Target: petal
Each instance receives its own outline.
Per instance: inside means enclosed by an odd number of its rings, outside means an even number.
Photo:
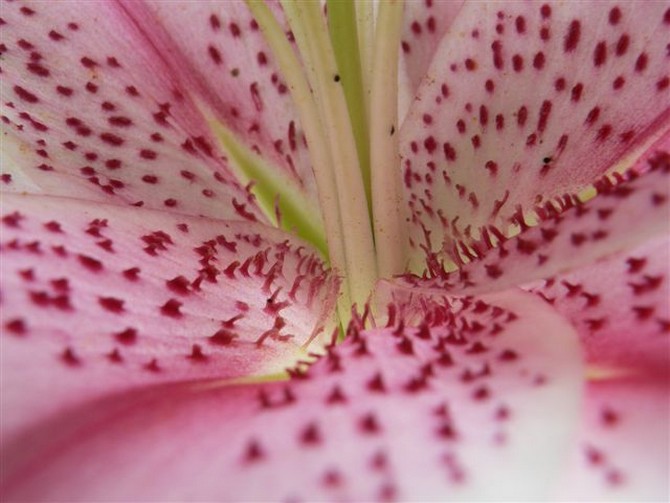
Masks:
[[[540,210],[548,203],[558,204],[562,195],[578,193],[622,161],[627,168],[626,159],[670,126],[670,90],[667,60],[668,8],[664,2],[622,3],[602,8],[602,3],[585,1],[576,3],[469,2],[463,7],[442,40],[431,67],[401,131],[402,168],[412,217],[415,247],[423,242],[424,229],[431,232],[433,241],[476,242],[485,227],[493,225],[507,235],[516,213]]]
[[[611,255],[628,250],[657,237],[668,235],[668,205],[670,201],[670,158],[669,149],[670,135],[666,135],[662,149],[651,149],[636,166],[636,170],[647,169],[647,173],[639,175],[634,171],[614,182],[604,178],[596,184],[599,194],[584,204],[571,196],[564,201],[562,210],[545,211],[542,215],[543,221],[535,227],[528,227],[519,235],[501,243],[496,243],[497,236],[492,233],[476,245],[474,252],[463,246],[452,251],[467,254],[472,261],[453,274],[445,273],[437,254],[429,254],[428,261],[433,287],[468,293],[499,290],[560,274],[587,265]],[[408,275],[405,280],[411,285],[419,280]]]
[[[668,377],[667,372],[664,380],[618,379],[593,382],[588,385],[585,396],[584,421],[580,434],[580,441],[575,447],[571,462],[559,487],[556,501],[666,501],[670,495],[668,476],[670,465],[668,453],[669,438],[668,427],[670,420],[670,403],[668,399]]]
[[[330,336],[338,285],[311,249],[290,235],[259,225],[198,218],[134,208],[101,205],[69,199],[5,194],[3,201],[2,236],[2,385],[3,435],[27,428],[51,414],[106,393],[155,383],[200,379],[229,379],[278,373],[307,357],[305,346],[318,336],[309,349],[316,352]]]
[[[208,105],[214,118],[223,123],[251,148],[287,175],[290,181],[299,185],[316,200],[316,189],[304,134],[300,126],[298,115],[286,83],[280,74],[269,47],[251,13],[243,1],[213,2],[181,2],[176,9],[175,4],[157,0],[152,0],[144,3],[124,0],[122,4],[132,19],[145,27],[145,36],[170,61],[171,67],[176,68],[189,90]],[[276,14],[288,32],[288,26],[278,5],[273,5]]]
[[[200,86],[194,63],[177,46],[184,40],[208,54],[207,40],[193,40],[193,34],[213,34],[208,15],[204,19],[204,3],[169,4],[175,16],[184,16],[183,10],[194,6],[203,21],[189,37],[178,30],[170,35],[154,18],[140,15],[144,10],[138,1],[129,6],[118,2],[68,2],[7,5],[3,12],[3,115],[3,181],[7,190],[77,197],[104,202],[127,203],[219,218],[266,221],[251,197],[234,176],[234,168],[211,129],[203,110],[211,109],[253,148],[285,167],[293,163],[288,138],[281,149],[264,127],[268,121],[257,113],[254,104],[261,98],[268,109],[278,93],[263,92],[273,73],[268,64],[259,98],[253,91],[256,84],[244,86],[244,97],[233,92],[232,66],[211,74],[211,87],[225,82],[218,95]],[[226,39],[215,43],[227,47],[249,66],[249,53],[239,47],[258,48],[262,37],[249,35],[235,46]],[[292,147],[304,149],[299,128],[284,113],[286,134],[290,137]],[[233,17],[240,15],[240,3],[216,8]],[[306,180],[301,189],[309,185],[309,176],[299,173]],[[297,174],[286,175],[290,184]],[[285,155],[274,152],[285,148]],[[185,13],[195,19],[195,13]]]
[[[487,299],[425,298],[423,325],[417,330],[402,324],[361,332],[352,327],[351,337],[328,353],[304,375],[290,382],[238,387],[171,386],[101,402],[59,418],[36,433],[9,447],[4,455],[18,460],[6,474],[6,495],[14,499],[119,500],[346,500],[446,500],[519,498],[538,499],[557,475],[578,413],[581,363],[574,333],[544,302],[522,292],[511,292]]]
[[[442,38],[449,28],[464,4],[463,0],[449,1],[440,1],[426,0],[405,2],[405,9],[403,33],[401,43],[401,61],[406,73],[405,77],[408,81],[407,98],[413,100],[421,82],[426,75]],[[404,113],[399,114],[403,117]]]
[[[526,287],[547,300],[576,327],[586,352],[587,360],[596,372],[641,375],[649,379],[657,379],[666,383],[670,366],[670,272],[670,237],[666,236],[646,243],[634,249],[616,255],[568,274],[563,274]]]

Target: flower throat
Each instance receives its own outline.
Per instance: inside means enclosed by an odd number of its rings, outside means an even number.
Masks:
[[[375,18],[372,2],[327,0],[327,20],[318,2],[280,1],[290,29],[287,34],[263,0],[247,0],[247,4],[263,33],[290,92],[304,132],[317,188],[322,222],[310,212],[304,195],[292,188],[256,155],[239,142],[219,123],[213,125],[224,147],[237,165],[240,179],[251,183],[253,192],[264,211],[276,224],[295,232],[320,250],[342,277],[342,292],[338,305],[341,317],[348,318],[351,306],[365,304],[378,278],[390,277],[405,272],[407,259],[407,224],[402,200],[398,145],[398,57],[403,14],[403,0],[380,2]]]

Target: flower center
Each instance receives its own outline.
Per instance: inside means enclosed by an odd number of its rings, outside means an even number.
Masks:
[[[319,204],[324,223],[325,247],[316,238],[317,232],[305,232],[301,234],[327,253],[328,260],[344,281],[339,305],[340,313],[346,317],[352,304],[364,305],[377,279],[403,273],[407,267],[407,235],[399,169],[397,95],[398,56],[403,12],[403,0],[380,2],[375,20],[370,2],[357,3],[328,0],[326,21],[319,2],[281,1],[291,33],[286,34],[264,1],[247,0],[248,5],[261,28],[289,88],[303,127],[318,191]],[[259,190],[282,197],[271,179],[251,176]],[[306,221],[305,216],[296,215],[300,222]]]

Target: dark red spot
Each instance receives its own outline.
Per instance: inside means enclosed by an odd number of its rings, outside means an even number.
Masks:
[[[599,141],[603,141],[607,139],[610,135],[613,129],[611,125],[607,124],[604,124],[598,131],[596,138]]]
[[[100,134],[100,139],[104,141],[106,143],[112,146],[119,146],[123,144],[124,140],[120,137],[116,135],[111,133],[106,132]]]
[[[456,160],[456,152],[452,145],[448,142],[447,142],[443,144],[443,149],[445,157],[447,160],[452,161]]]
[[[522,56],[518,54],[515,54],[512,58],[512,62],[514,71],[519,72],[523,71],[524,62]]]
[[[540,29],[540,35],[541,39],[545,41],[549,39],[550,37],[550,32],[548,27],[544,26]]]
[[[444,82],[441,86],[441,93],[444,98],[446,98],[449,96],[450,92],[449,88],[446,83],[445,85]]]
[[[130,345],[135,343],[137,338],[137,330],[133,328],[127,328],[120,332],[114,334],[115,340],[120,343],[126,345]]]
[[[525,124],[527,119],[528,113],[526,106],[521,106],[517,113],[517,122],[520,127],[523,127]]]
[[[564,52],[568,53],[575,50],[579,42],[581,34],[581,23],[577,20],[573,20],[570,24],[567,32],[564,39]]]
[[[122,127],[127,127],[132,125],[133,123],[131,119],[127,117],[121,116],[112,116],[108,118],[108,123],[113,126]],[[112,109],[115,108],[112,104]],[[103,106],[104,109],[104,102]]]
[[[552,101],[544,100],[541,106],[540,111],[537,128],[539,132],[544,132],[546,128],[547,124],[552,108]]]
[[[60,33],[55,31],[56,30],[51,30],[48,35],[51,40],[55,41],[59,41],[63,39],[64,38]]]
[[[545,62],[545,57],[543,53],[542,52],[538,52],[534,57],[533,62],[533,67],[537,69],[537,70],[541,70],[544,66]]]
[[[90,271],[93,272],[100,272],[103,268],[102,263],[96,259],[85,255],[79,255],[78,258],[80,264]]]
[[[220,65],[222,62],[222,58],[220,52],[217,48],[212,45],[208,45],[208,53],[210,57],[215,64]]]
[[[591,125],[597,121],[599,117],[600,112],[600,108],[598,107],[593,107],[595,108],[591,109],[587,116],[585,121],[587,125]]]
[[[27,328],[25,323],[23,319],[18,318],[10,320],[5,323],[5,327],[7,331],[15,335],[23,335],[27,332]]]
[[[31,103],[37,103],[39,100],[36,95],[28,91],[21,86],[15,85],[13,89],[17,96],[24,101]]]
[[[574,102],[579,102],[581,98],[583,89],[583,85],[582,83],[578,83],[572,88],[571,93],[571,100]]]
[[[232,332],[228,330],[224,329],[220,329],[215,333],[207,339],[212,343],[218,345],[226,346],[231,344],[238,336]]]
[[[190,288],[190,283],[188,279],[180,275],[170,280],[166,281],[166,286],[172,291],[180,295],[187,295],[191,293]]]
[[[500,361],[509,362],[514,361],[518,359],[518,355],[515,351],[507,349],[508,350],[505,350],[500,354],[498,358]]]
[[[161,371],[161,367],[159,366],[158,361],[156,358],[154,358],[144,365],[144,369],[148,371],[153,373],[157,373]]]
[[[91,69],[98,65],[95,61],[88,57],[82,57],[80,60],[81,64],[85,67]]]
[[[118,314],[124,312],[124,301],[113,297],[99,297],[99,304],[105,309],[111,312]]]
[[[166,316],[174,318],[179,318],[183,316],[180,310],[182,303],[174,299],[169,299],[160,309],[161,313]]]
[[[204,362],[208,359],[206,355],[203,353],[202,348],[199,344],[193,344],[192,347],[191,352],[188,357],[190,359],[193,361],[198,362]]]
[[[521,34],[526,32],[526,25],[525,18],[522,16],[518,16],[515,20],[515,25],[517,33]]]
[[[31,62],[26,65],[27,70],[32,73],[40,77],[46,77],[50,76],[50,71],[42,65],[38,63]]]
[[[466,127],[465,122],[461,119],[459,119],[456,124],[456,125],[458,132],[462,134],[465,133],[466,129]]]
[[[479,119],[480,123],[482,126],[486,126],[488,122],[489,116],[488,110],[486,106],[482,105],[480,106],[479,115]]]
[[[111,352],[107,353],[107,357],[110,362],[118,364],[123,362],[123,358],[118,348],[114,348]]]
[[[597,67],[602,66],[606,62],[607,58],[607,46],[605,41],[600,41],[596,46],[594,50],[593,59],[593,64]]]
[[[626,34],[622,34],[617,42],[615,50],[615,54],[618,56],[622,56],[626,53],[630,43],[630,37]]]
[[[140,157],[147,160],[154,160],[157,158],[157,154],[155,151],[148,149],[142,149],[140,152]]]
[[[248,443],[245,451],[244,458],[245,462],[255,462],[263,458],[265,454],[262,448],[258,442],[253,440]]]
[[[548,19],[551,15],[552,10],[551,8],[548,4],[543,4],[540,9],[540,12],[543,19]]]
[[[490,397],[490,393],[489,389],[485,386],[481,386],[474,390],[472,394],[473,399],[477,400],[478,401],[482,401],[486,400]]]
[[[316,424],[312,423],[305,427],[300,434],[299,438],[300,442],[306,445],[315,445],[321,443],[321,435]]]
[[[621,11],[617,5],[610,10],[609,15],[609,23],[612,25],[617,25],[620,21],[622,16]]]
[[[437,143],[434,138],[434,137],[430,136],[424,140],[424,146],[429,154],[432,154],[437,147]]]
[[[648,62],[648,57],[646,53],[641,53],[638,57],[635,64],[635,69],[637,72],[641,72],[645,70],[647,68]]]
[[[56,91],[63,96],[68,97],[69,97],[73,94],[73,90],[71,88],[59,85],[56,87]]]
[[[61,355],[61,360],[67,365],[72,367],[76,367],[81,365],[81,361],[72,348],[68,347],[63,352]]]
[[[380,428],[379,424],[375,416],[371,413],[365,415],[361,418],[359,422],[359,426],[362,432],[368,434],[375,434],[379,432]]]
[[[493,62],[496,69],[501,70],[504,66],[504,62],[502,54],[502,43],[499,41],[494,41],[491,46],[493,54]]]
[[[619,414],[610,408],[606,407],[601,412],[601,420],[605,426],[609,426],[610,427],[616,425],[619,421]]]

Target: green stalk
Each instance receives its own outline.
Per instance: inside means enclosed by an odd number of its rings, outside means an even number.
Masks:
[[[344,95],[338,75],[338,69],[318,2],[298,2],[282,0],[284,10],[293,31],[305,65],[312,68],[315,81],[310,83],[320,105],[320,117],[330,146],[343,231],[346,268],[346,276],[351,292],[352,301],[360,306],[366,302],[376,280],[376,263],[372,230],[355,141]]]
[[[364,89],[357,30],[356,8],[353,0],[327,0],[329,33],[347,105],[357,149],[360,168],[362,174],[364,187],[368,203],[368,211],[372,212],[371,199],[368,118]]]
[[[378,271],[380,277],[388,278],[404,272],[407,264],[407,255],[408,233],[403,197],[398,140],[398,56],[401,34],[404,4],[402,0],[387,0],[379,4],[374,47],[374,56],[371,86],[371,122],[370,126],[372,198],[374,230]]]
[[[370,118],[371,73],[372,74],[373,49],[374,41],[374,9],[373,0],[359,0],[355,2],[355,9],[359,50],[359,56],[361,67],[361,71],[363,91],[363,99],[365,107],[366,117]]]

